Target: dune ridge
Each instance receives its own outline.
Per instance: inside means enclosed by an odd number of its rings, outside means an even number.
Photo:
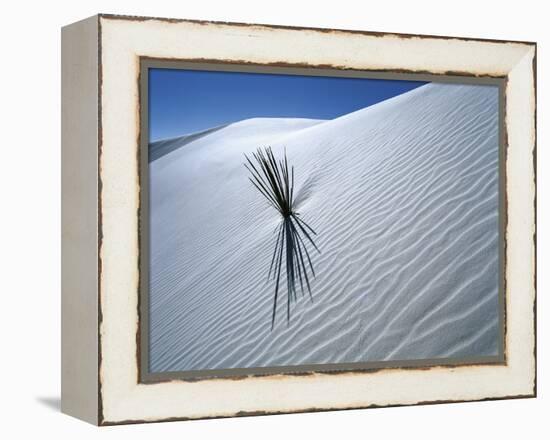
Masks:
[[[275,118],[257,118],[227,125],[184,144],[181,148],[166,146],[167,153],[150,162],[150,368],[153,372],[330,363],[496,355],[498,351],[498,90],[488,86],[430,84],[372,106],[329,121]],[[293,308],[289,326],[284,318],[285,301],[280,301],[275,328],[271,331],[273,287],[266,282],[279,216],[257,193],[249,182],[242,155],[269,144],[276,155],[286,149],[289,162],[296,167],[296,210],[319,233],[316,242],[323,253],[312,255],[317,277],[312,281],[313,303],[306,294]]]

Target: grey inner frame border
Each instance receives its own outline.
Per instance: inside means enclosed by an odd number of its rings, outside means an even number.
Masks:
[[[385,369],[425,369],[431,367],[449,367],[490,364],[506,365],[506,301],[505,294],[506,284],[505,273],[507,209],[506,192],[506,156],[505,95],[506,77],[480,76],[471,76],[460,74],[433,74],[420,72],[355,70],[309,66],[305,67],[281,63],[265,65],[240,62],[213,60],[181,60],[140,57],[140,70],[138,79],[139,101],[139,143],[138,156],[140,199],[140,206],[138,214],[139,264],[140,277],[139,286],[137,343],[138,383],[153,383],[176,380],[189,381],[209,380],[217,378],[233,379],[254,376],[281,375],[304,375],[317,373],[332,374],[357,372],[370,373]],[[383,361],[246,368],[160,372],[151,372],[149,360],[149,183],[148,166],[149,162],[148,73],[153,68],[261,73],[314,76],[328,76],[346,78],[362,78],[421,81],[448,83],[490,85],[499,87],[499,328],[499,355],[442,359],[424,359],[400,361]]]

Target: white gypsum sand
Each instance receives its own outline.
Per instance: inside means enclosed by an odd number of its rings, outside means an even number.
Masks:
[[[163,141],[163,154],[150,163],[150,364],[151,372],[482,356],[499,354],[498,301],[498,88],[488,86],[429,84],[372,106],[329,121],[285,118],[256,118],[239,122],[188,138]],[[286,284],[282,284],[275,328],[270,330],[274,285],[266,279],[281,217],[249,182],[243,156],[269,144],[278,158],[285,149],[290,164],[295,167],[295,204],[303,219],[317,231],[316,243],[323,253],[310,252],[317,276],[312,282],[313,303],[306,294],[291,306],[290,324],[286,320]]]

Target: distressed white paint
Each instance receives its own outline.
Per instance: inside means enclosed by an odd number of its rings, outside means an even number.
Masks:
[[[103,142],[101,159],[103,243],[102,248],[101,299],[103,319],[100,330],[102,357],[100,372],[104,422],[233,415],[241,411],[281,412],[315,408],[339,408],[374,405],[410,404],[438,400],[467,400],[533,394],[535,369],[533,320],[534,284],[534,174],[532,156],[534,145],[534,102],[532,65],[534,46],[526,44],[480,42],[451,39],[382,37],[355,33],[281,29],[262,27],[169,22],[157,20],[137,21],[102,17],[101,21],[102,65],[102,114]],[[244,60],[256,63],[281,62],[331,65],[360,69],[419,69],[436,73],[459,71],[475,74],[509,75],[506,108],[509,143],[507,171],[509,211],[507,277],[507,366],[438,367],[427,370],[387,370],[375,373],[303,376],[274,376],[241,380],[222,379],[192,383],[177,381],[155,384],[138,384],[136,345],[138,290],[138,135],[138,86],[139,56],[181,59],[193,58]]]

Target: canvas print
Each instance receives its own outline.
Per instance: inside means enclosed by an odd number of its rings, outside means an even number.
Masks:
[[[201,70],[157,67],[148,69],[148,195],[148,287],[147,367],[151,373],[192,372],[289,367],[315,369],[415,362],[447,363],[498,360],[502,356],[501,201],[499,86],[488,84],[316,75]]]

